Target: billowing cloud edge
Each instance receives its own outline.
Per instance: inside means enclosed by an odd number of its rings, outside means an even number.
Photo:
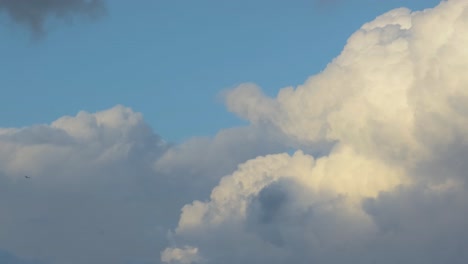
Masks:
[[[467,85],[468,53],[464,47],[467,43],[468,2],[459,0],[441,2],[436,8],[415,12],[402,8],[393,10],[364,25],[350,37],[342,53],[322,72],[312,77],[301,86],[283,88],[274,99],[266,96],[256,84],[244,84],[226,93],[226,103],[229,110],[255,125],[262,125],[276,131],[295,144],[305,147],[322,142],[335,142],[330,153],[317,159],[300,151],[292,155],[282,154],[259,157],[241,165],[237,171],[221,180],[207,201],[195,201],[183,207],[178,226],[170,236],[173,245],[165,253],[164,262],[181,263],[167,255],[179,247],[196,249],[197,254],[206,258],[206,263],[309,263],[314,260],[323,263],[342,263],[346,260],[361,263],[394,263],[399,261],[415,263],[463,263],[468,256],[460,250],[467,236],[462,220],[468,213],[465,184],[468,125]],[[440,247],[451,248],[442,252],[435,250]]]

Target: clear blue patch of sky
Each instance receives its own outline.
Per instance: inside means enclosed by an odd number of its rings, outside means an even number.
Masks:
[[[0,13],[0,127],[15,127],[41,123],[48,123],[64,115],[75,115],[79,110],[94,111],[103,110],[118,104],[123,104],[143,113],[147,122],[165,139],[178,142],[195,135],[213,135],[220,129],[238,125],[244,123],[227,111],[222,103],[216,99],[220,91],[244,82],[254,82],[260,85],[267,94],[274,96],[281,87],[301,84],[307,77],[317,73],[340,53],[348,37],[364,23],[391,9],[404,6],[416,10],[435,6],[439,1],[431,0],[397,0],[393,1],[359,0],[351,1],[337,0],[322,4],[316,1],[252,0],[223,1],[217,0],[159,0],[123,1],[107,1],[108,13],[106,17],[94,22],[76,18],[72,24],[61,23],[52,19],[47,24],[48,34],[38,41],[31,41],[26,30],[10,21],[4,13]]]

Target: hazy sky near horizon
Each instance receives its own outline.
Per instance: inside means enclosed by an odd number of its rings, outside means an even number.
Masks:
[[[0,0],[0,264],[308,264],[312,263],[411,264],[468,264],[468,86],[468,0],[425,1],[318,0],[274,1],[168,1],[54,0]]]

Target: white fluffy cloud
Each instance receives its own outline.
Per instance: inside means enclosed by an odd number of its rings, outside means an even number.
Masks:
[[[207,201],[195,201],[183,207],[178,226],[170,236],[171,246],[164,252],[162,260],[171,263],[184,263],[166,255],[189,247],[203,263],[462,263],[468,262],[467,241],[468,191],[465,187],[468,155],[468,50],[468,2],[463,0],[448,0],[432,9],[416,12],[401,8],[389,12],[364,25],[350,37],[342,53],[328,65],[324,71],[312,77],[299,87],[283,88],[274,99],[265,96],[255,84],[244,84],[226,93],[226,102],[229,109],[257,126],[264,126],[281,135],[283,140],[304,148],[325,142],[334,143],[332,151],[317,158],[299,151],[293,155],[279,154],[259,157],[242,164],[237,171],[221,180]]]

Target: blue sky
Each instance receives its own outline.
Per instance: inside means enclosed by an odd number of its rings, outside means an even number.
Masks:
[[[243,122],[227,111],[217,96],[222,90],[244,82],[254,82],[260,85],[268,95],[272,95],[285,86],[301,84],[307,77],[319,72],[340,52],[348,37],[365,22],[388,10],[403,6],[413,9],[421,9],[434,6],[439,2],[433,0],[391,1],[360,0],[352,1],[336,1],[326,4],[303,0],[287,1],[272,0],[240,1],[203,0],[199,1],[157,1],[141,0],[137,4],[133,1],[107,1],[107,15],[95,21],[77,18],[71,24],[49,19],[46,26],[47,35],[38,40],[31,40],[29,32],[11,21],[4,13],[0,13],[0,86],[2,90],[0,118],[0,126],[5,127],[27,126],[38,123],[49,123],[62,115],[75,115],[80,109],[92,112],[122,104],[142,113],[157,133],[167,140],[179,142],[192,136],[213,135],[221,128],[231,127]]]

